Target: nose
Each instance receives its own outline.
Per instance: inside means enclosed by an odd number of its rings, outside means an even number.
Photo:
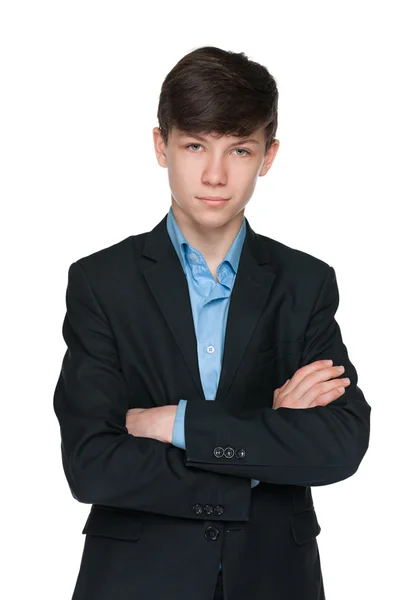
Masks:
[[[202,173],[202,183],[207,184],[214,186],[221,185],[226,185],[227,179],[227,172],[226,168],[223,163],[223,161],[215,158],[208,162]]]

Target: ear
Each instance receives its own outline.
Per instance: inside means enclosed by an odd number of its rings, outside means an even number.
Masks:
[[[161,134],[161,130],[156,126],[153,130],[153,139],[156,156],[159,165],[165,168],[167,167],[166,146]]]
[[[265,155],[263,163],[258,176],[264,176],[268,172],[272,165],[279,148],[280,143],[278,139],[274,139],[271,145]]]

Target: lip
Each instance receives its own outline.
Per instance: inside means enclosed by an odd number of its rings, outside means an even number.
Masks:
[[[203,198],[197,198],[200,200],[210,207],[214,207],[214,208],[222,206],[226,204],[229,200],[224,198],[218,197],[205,197]]]
[[[229,200],[222,197],[200,197],[199,199],[203,200],[212,201],[227,201]]]

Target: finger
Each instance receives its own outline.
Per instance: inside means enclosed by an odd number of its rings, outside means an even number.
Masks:
[[[351,383],[344,383],[344,378],[327,381],[329,382],[321,382],[313,386],[303,397],[301,401],[310,406],[313,405],[323,405],[323,406],[337,398],[343,394],[338,390],[343,387],[346,389]]]
[[[333,389],[326,393],[319,396],[309,405],[310,407],[315,406],[325,406],[331,402],[335,400],[341,396],[345,393],[346,387],[342,385]]]
[[[281,387],[275,389],[274,392],[274,401],[279,392],[280,393],[283,390],[290,380],[289,378]]]
[[[293,385],[288,386],[284,393],[294,393],[296,398],[299,399],[303,397],[314,386],[319,383],[328,381],[338,377],[343,373],[337,370],[336,366],[326,367],[324,368],[319,368],[311,370],[305,370],[305,374],[301,373],[303,368],[299,369],[292,378]]]
[[[306,365],[300,368],[295,372],[290,381],[289,385],[285,391],[286,394],[290,393],[307,377],[311,375],[320,371],[326,371],[326,369],[332,369],[333,367],[328,366],[324,360],[320,360]],[[309,385],[307,385],[300,390],[300,394],[299,398],[307,391],[312,384],[309,380]]]

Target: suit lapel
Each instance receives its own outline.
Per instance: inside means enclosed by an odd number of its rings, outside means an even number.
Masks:
[[[231,296],[226,328],[223,358],[220,378],[215,400],[224,402],[240,362],[262,312],[266,305],[275,277],[265,238],[262,239],[252,230],[246,218],[246,235]],[[146,235],[142,253],[142,273],[166,321],[188,367],[201,400],[205,400],[198,363],[197,344],[188,286],[181,264],[169,237],[166,225],[167,216]]]

